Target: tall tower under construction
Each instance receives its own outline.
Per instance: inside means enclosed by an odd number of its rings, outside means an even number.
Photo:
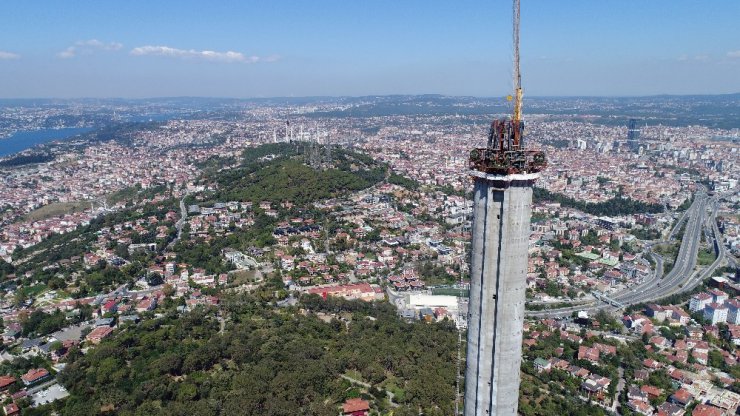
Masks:
[[[473,149],[470,155],[470,173],[474,182],[474,206],[472,234],[471,284],[469,310],[465,380],[464,416],[516,415],[518,406],[523,323],[525,308],[526,278],[533,184],[547,164],[544,152],[526,150],[523,134],[522,107],[523,92],[519,70],[519,0],[514,0],[514,78],[513,115],[509,118],[494,120],[491,124],[486,147]]]

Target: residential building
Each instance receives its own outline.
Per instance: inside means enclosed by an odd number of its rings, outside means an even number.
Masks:
[[[722,409],[706,404],[699,404],[692,410],[691,416],[726,416]]]
[[[727,319],[727,323],[733,325],[740,325],[740,300],[736,299],[732,299],[725,303],[728,309]]]
[[[86,340],[96,345],[100,343],[104,339],[110,335],[113,331],[113,328],[106,326],[99,326],[94,329],[87,335]]]
[[[0,391],[4,391],[17,381],[15,377],[8,375],[3,375],[5,376],[0,376]]]
[[[346,401],[342,406],[342,411],[344,416],[367,416],[370,410],[370,406],[368,401],[358,398],[351,398]]]
[[[704,318],[708,321],[710,321],[712,325],[716,325],[718,323],[723,323],[727,321],[728,315],[728,308],[723,304],[713,302],[705,306],[704,311]]]
[[[717,289],[714,289],[709,291],[709,293],[712,297],[712,301],[721,304],[728,300],[728,294],[721,290]]]
[[[20,377],[23,383],[23,384],[27,386],[32,385],[45,380],[50,377],[50,373],[46,369],[42,368],[32,369]]]
[[[705,292],[701,292],[691,297],[689,304],[689,309],[691,312],[695,312],[704,310],[705,306],[713,301],[712,295]]]

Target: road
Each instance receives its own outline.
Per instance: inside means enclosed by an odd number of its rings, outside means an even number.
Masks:
[[[693,210],[695,206],[693,203],[688,209],[684,211],[678,219],[670,233],[668,237],[667,241],[670,241],[674,239],[679,230],[680,230],[681,226],[689,213]]]
[[[395,306],[399,309],[405,309],[405,295],[399,293],[392,290],[390,285],[386,290],[388,297],[389,303]]]
[[[650,246],[646,246],[646,254],[650,256],[655,262],[655,266],[652,275],[651,279],[662,279],[664,274],[664,259],[661,255],[656,253],[652,251],[652,245],[648,245]]]
[[[353,378],[349,376],[343,374],[339,376],[353,384],[361,386],[367,389],[371,388],[371,384]],[[398,407],[399,405],[394,402],[394,393],[389,391],[385,390],[390,403],[391,407]]]
[[[713,240],[717,242],[715,246],[717,257],[713,263],[707,268],[693,274],[688,280],[683,287],[682,290],[690,290],[699,285],[703,281],[711,276],[718,267],[722,265],[725,260],[732,264],[732,260],[728,254],[722,241],[720,233],[715,220],[718,207],[715,205],[711,216],[712,222],[711,226],[712,230]]]
[[[617,414],[617,409],[619,402],[619,398],[626,384],[624,377],[624,369],[620,366],[618,369],[618,382],[613,399],[613,402],[610,410],[616,414]]]
[[[705,214],[707,201],[703,194],[698,194],[686,221],[686,227],[680,248],[672,269],[661,279],[655,279],[613,297],[617,301],[624,304],[634,304],[652,300],[672,294],[674,288],[679,288],[686,279],[690,277],[696,265],[698,252]]]
[[[177,230],[177,234],[176,238],[169,243],[167,247],[168,249],[174,246],[176,242],[180,240],[183,226],[187,218],[187,212],[185,203],[185,199],[190,193],[186,193],[181,199],[179,203],[181,212],[180,219],[176,222],[175,226]]]
[[[569,303],[574,305],[579,304],[585,304],[594,303],[594,300],[586,298],[584,299],[579,299],[571,300],[567,299],[557,299],[545,301],[531,301],[527,302],[527,305],[540,305],[544,306],[556,304],[561,303]]]
[[[722,262],[725,256],[723,244],[718,244],[719,250],[717,260],[708,268],[699,272],[693,272],[696,265],[701,233],[705,225],[705,219],[709,223],[716,239],[722,241],[716,225],[717,206],[704,192],[698,191],[695,200],[685,213],[685,217],[680,217],[670,235],[675,235],[682,222],[686,220],[686,227],[679,251],[672,269],[663,277],[663,258],[655,254],[656,270],[652,278],[640,284],[615,294],[609,295],[611,299],[626,306],[645,302],[654,301],[684,291],[690,290],[711,274]],[[589,306],[578,306],[540,311],[527,312],[527,315],[533,317],[559,317],[568,316],[575,312],[583,310],[591,313],[601,309],[615,309],[610,305],[603,303]],[[706,210],[711,207],[711,215],[707,219]]]
[[[34,394],[55,384],[57,384],[57,382],[56,378],[54,378],[50,380],[43,383],[27,389],[26,394],[30,395]]]

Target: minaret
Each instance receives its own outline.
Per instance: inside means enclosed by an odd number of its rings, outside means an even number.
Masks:
[[[523,133],[522,108],[523,93],[519,71],[519,0],[514,0],[514,46],[515,50],[514,87],[514,109],[512,118],[494,120],[491,124],[486,147],[471,150],[469,163],[471,176],[474,182],[472,238],[471,280],[468,325],[464,411],[464,416],[516,415],[518,406],[523,325],[525,309],[526,278],[533,184],[546,164],[545,154],[540,151],[525,150]]]

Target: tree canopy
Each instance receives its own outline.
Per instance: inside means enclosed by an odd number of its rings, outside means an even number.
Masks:
[[[359,394],[341,375],[353,370],[374,387],[363,394],[379,406],[385,406],[385,390],[394,390],[401,413],[426,408],[430,414],[452,414],[455,394],[455,360],[457,348],[457,332],[451,323],[405,323],[396,316],[395,309],[388,303],[368,303],[331,298],[324,300],[317,296],[304,296],[301,307],[312,312],[305,316],[296,309],[277,309],[250,295],[238,295],[224,300],[220,310],[199,308],[182,316],[171,313],[161,319],[152,319],[119,333],[85,355],[71,359],[59,378],[71,393],[61,410],[62,415],[97,414],[103,409],[110,409],[121,415],[157,414],[168,415],[297,415],[336,415],[339,406],[346,398]],[[317,318],[316,313],[349,314],[351,322],[342,322],[336,318],[326,322]],[[225,332],[219,333],[218,314],[230,317]]]
[[[288,201],[299,206],[304,206],[318,200],[341,196],[348,192],[366,188],[385,178],[386,167],[378,164],[366,156],[346,150],[334,149],[331,154],[331,161],[320,168],[310,167],[302,162],[299,144],[271,144],[246,151],[240,168],[219,171],[206,179],[219,183],[219,190],[213,199],[224,201],[234,200],[241,201],[262,201],[279,202]]]
[[[534,187],[533,196],[533,201],[548,201],[557,202],[566,207],[574,208],[593,215],[602,216],[616,216],[643,213],[658,213],[663,211],[663,206],[658,204],[651,204],[629,198],[625,198],[620,195],[606,201],[597,203],[592,203],[574,199],[559,193],[554,193],[542,188]]]

